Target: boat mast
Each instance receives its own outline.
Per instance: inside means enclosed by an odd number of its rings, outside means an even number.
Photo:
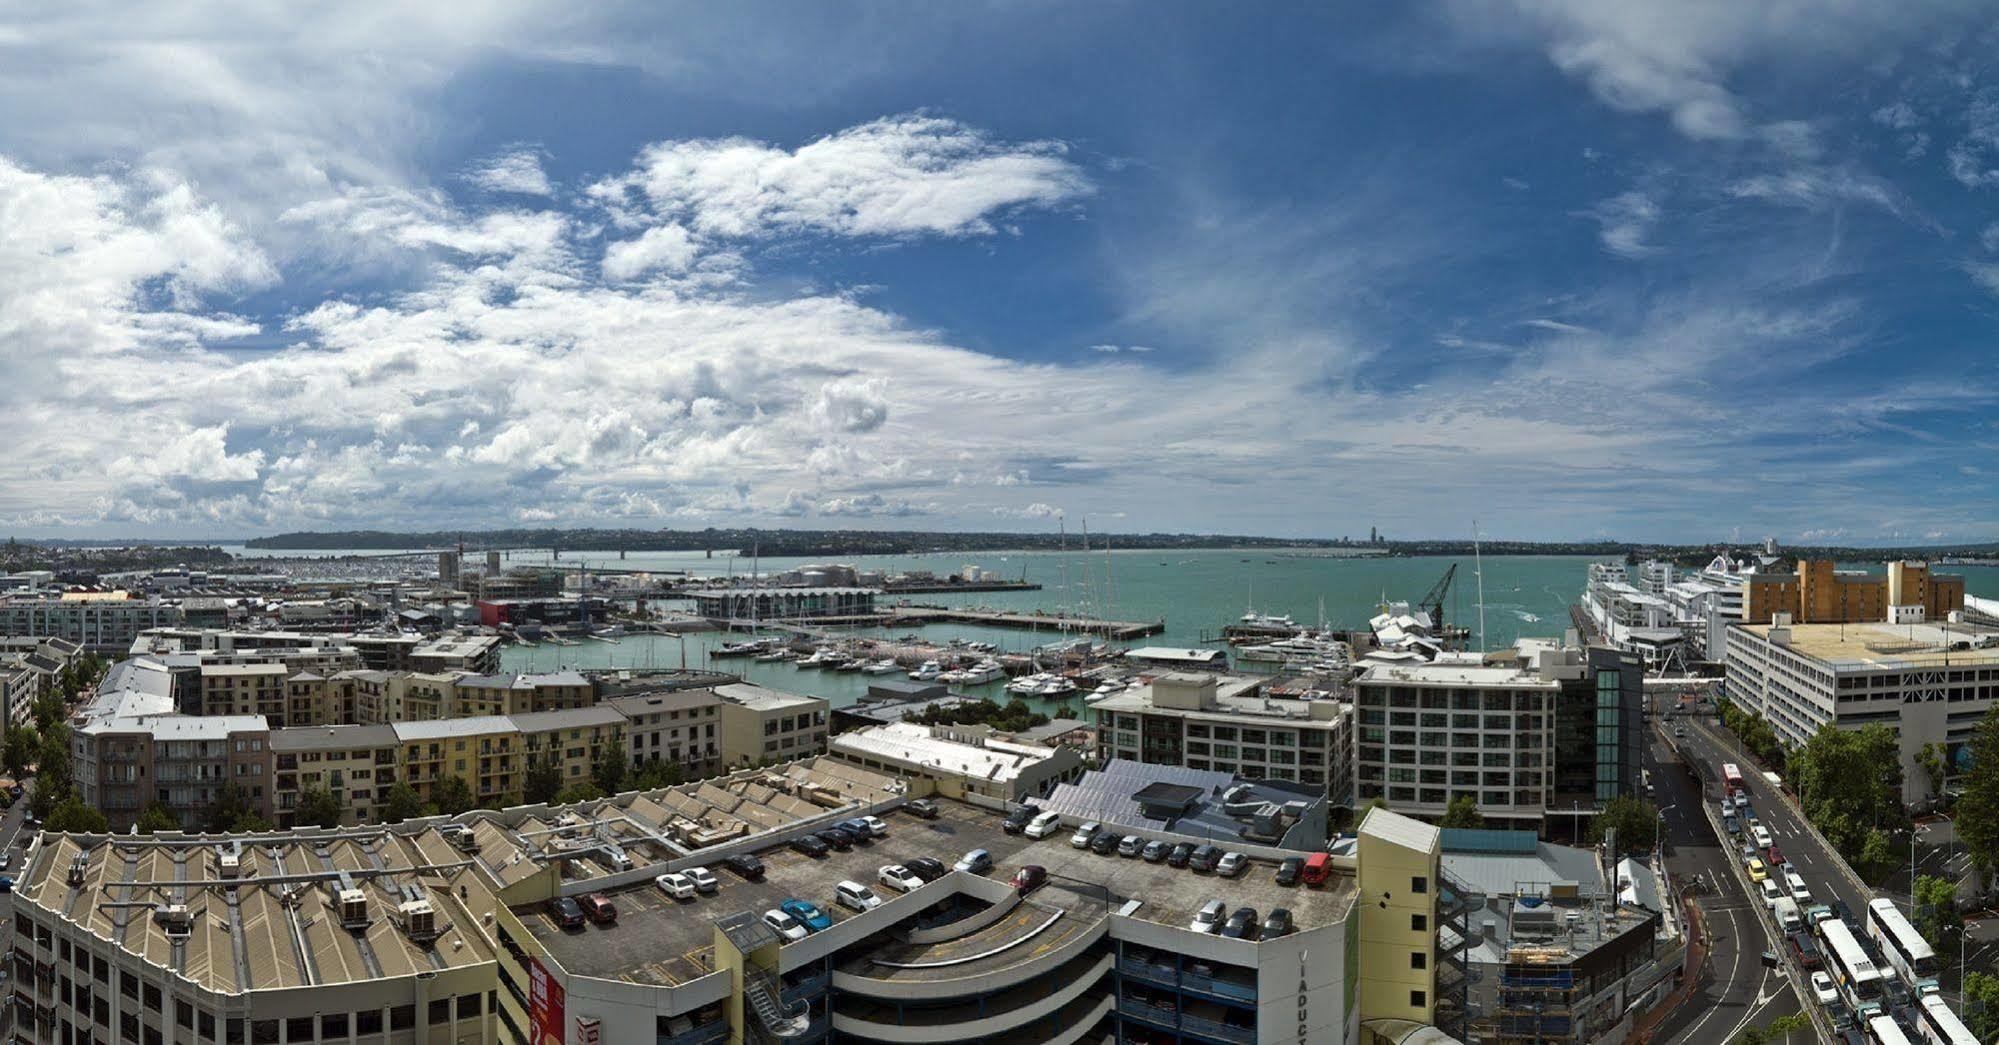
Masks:
[[[1485,601],[1483,595],[1482,555],[1481,557],[1478,526],[1474,518],[1475,576],[1477,580],[1479,632],[1480,653],[1486,652]]]

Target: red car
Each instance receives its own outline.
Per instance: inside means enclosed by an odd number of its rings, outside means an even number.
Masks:
[[[1044,867],[1040,865],[1026,865],[1017,872],[1012,881],[1013,885],[1023,896],[1044,884],[1047,878],[1047,873]]]
[[[617,919],[617,909],[603,893],[593,893],[582,898],[580,904],[590,920],[599,924],[614,924]]]
[[[1778,847],[1773,845],[1766,850],[1767,861],[1773,871],[1783,865],[1785,861]]]

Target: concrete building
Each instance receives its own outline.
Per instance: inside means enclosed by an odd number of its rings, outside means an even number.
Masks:
[[[1882,574],[1837,569],[1832,561],[1799,561],[1795,574],[1757,573],[1745,581],[1744,622],[1769,623],[1776,614],[1787,614],[1797,624],[1882,621],[1890,618],[1890,607],[1918,607],[1926,619],[1941,620],[1964,608],[1964,584],[1962,576],[1930,575],[1926,564],[1899,561],[1890,563]]]
[[[351,825],[375,822],[387,791],[395,781],[400,740],[392,726],[336,725],[317,728],[293,728],[278,730],[270,735],[272,795],[270,819],[283,829],[292,827],[300,793],[315,788],[329,790],[342,811],[342,823]]]
[[[1490,823],[1549,831],[1554,837],[1577,837],[1588,819],[1612,798],[1639,793],[1643,711],[1642,668],[1637,655],[1605,647],[1578,648],[1546,640],[1522,640],[1515,649],[1487,654],[1444,654],[1436,662],[1372,666],[1356,680],[1355,802],[1364,803],[1378,797],[1400,812],[1438,818],[1457,796],[1470,796]]]
[[[1100,762],[1116,758],[1221,772],[1250,779],[1299,783],[1320,789],[1336,804],[1349,803],[1354,729],[1353,708],[1331,695],[1317,699],[1288,699],[1269,694],[1266,679],[1166,671],[1150,681],[1105,698],[1090,706],[1097,729],[1097,752]]]
[[[855,587],[767,587],[758,588],[700,589],[689,591],[699,615],[710,620],[776,621],[837,617],[869,616],[875,613],[876,589]]]
[[[1963,746],[1999,693],[1999,627],[1944,620],[1875,621],[1843,624],[1797,624],[1780,615],[1772,624],[1742,624],[1728,629],[1724,694],[1739,706],[1763,717],[1784,744],[1800,745],[1826,724],[1850,730],[1877,723],[1896,731],[1902,760],[1903,800],[1912,806],[1932,797],[1930,781],[1915,759],[1924,744],[1937,741],[1947,747],[1946,765],[1960,766]]]
[[[827,750],[829,703],[822,698],[787,693],[748,683],[733,683],[713,687],[711,692],[720,698],[721,745],[724,764],[731,767],[785,761],[823,753]]]
[[[269,792],[267,740],[271,733],[264,717],[253,715],[188,716],[175,708],[172,675],[164,665],[148,660],[129,660],[113,666],[87,706],[78,715],[71,727],[73,772],[81,801],[104,812],[114,829],[129,827],[143,809],[158,801],[188,827],[197,827],[225,784],[235,783],[253,807],[266,808]]]
[[[721,732],[721,709],[724,701],[711,690],[697,689],[636,694],[606,699],[606,704],[627,718],[628,752],[635,768],[654,760],[679,768],[683,779],[698,779],[720,773],[724,767]]]
[[[10,595],[0,599],[0,635],[60,638],[96,652],[121,653],[128,649],[139,634],[149,629],[175,624],[182,619],[180,608],[156,600],[131,598],[125,592],[71,593],[53,596],[35,595]]]
[[[281,727],[287,724],[289,710],[287,680],[292,671],[283,663],[257,662],[248,663],[210,662],[199,666],[200,691],[198,703],[187,709],[195,715],[262,715],[273,725]]]
[[[829,755],[889,775],[925,780],[937,793],[959,798],[968,792],[1003,802],[1016,802],[1049,794],[1057,784],[1080,777],[1084,768],[1080,754],[1072,748],[1023,743],[982,724],[929,726],[900,722],[847,731],[831,739]]]
[[[499,671],[501,640],[495,635],[455,635],[441,637],[418,645],[410,653],[410,670],[431,673],[450,671],[465,671],[483,674],[493,674]]]

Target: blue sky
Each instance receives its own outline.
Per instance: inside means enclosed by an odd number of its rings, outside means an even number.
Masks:
[[[1994,538],[1995,370],[1989,346],[1999,305],[1999,93],[1991,4],[1493,2],[1273,5],[1251,11],[1200,4],[497,5],[412,12],[360,3],[314,13],[166,6],[143,13],[86,5],[0,18],[0,89],[18,104],[0,130],[0,348],[15,451],[0,463],[0,529],[23,535],[236,536],[292,529],[740,525],[1052,530],[1058,515],[1099,529],[1420,536],[1559,538],[1964,541]]]

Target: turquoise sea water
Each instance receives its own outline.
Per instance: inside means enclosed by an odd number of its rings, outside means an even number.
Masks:
[[[1289,615],[1301,623],[1317,624],[1322,600],[1327,624],[1359,629],[1382,600],[1419,600],[1455,561],[1459,570],[1444,604],[1447,621],[1479,630],[1478,579],[1471,557],[1333,558],[1258,550],[1134,550],[1090,553],[1031,552],[841,557],[864,570],[955,572],[970,564],[1003,578],[1042,583],[1041,591],[910,595],[911,602],[1021,610],[1067,611],[1134,621],[1164,620],[1165,632],[1134,644],[1199,646],[1252,607],[1260,613]],[[507,647],[502,661],[509,670],[677,666],[682,663],[730,671],[774,688],[817,695],[843,706],[866,692],[869,676],[799,669],[789,664],[760,664],[741,658],[710,660],[708,652],[729,638],[708,631],[684,636],[631,636],[615,642],[586,641],[574,646]],[[1492,556],[1483,559],[1486,646],[1504,646],[1520,636],[1558,636],[1568,625],[1568,608],[1583,587],[1588,556]],[[559,563],[605,570],[687,570],[699,575],[749,575],[749,559],[709,558],[698,552],[634,552],[621,559],[613,553],[568,553]],[[892,629],[895,636],[914,631],[930,642],[960,637],[1020,652],[1061,637],[1060,633],[952,625]],[[1999,597],[1999,567],[1944,567],[1966,576],[1970,593]],[[824,559],[768,558],[756,565],[766,575]],[[507,565],[546,564],[546,551],[511,553]],[[1005,699],[999,683],[964,690]],[[872,628],[854,633],[887,638],[891,633]]]

